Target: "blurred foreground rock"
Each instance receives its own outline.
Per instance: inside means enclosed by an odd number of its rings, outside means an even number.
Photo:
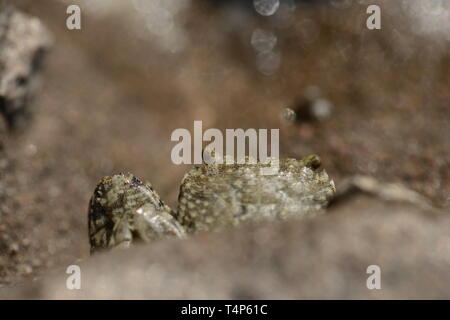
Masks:
[[[0,5],[0,111],[5,117],[7,124],[10,128],[19,128],[24,126],[26,119],[30,114],[27,106],[37,87],[38,72],[44,55],[51,44],[51,38],[49,33],[38,19],[22,13],[10,7],[4,8]]]
[[[66,290],[67,275],[63,269],[31,284],[1,289],[0,298],[43,298],[47,299],[110,298],[131,298],[144,299],[161,298],[220,299],[345,298],[449,298],[450,264],[450,216],[431,213],[411,205],[398,202],[385,202],[367,195],[359,194],[334,206],[328,215],[309,220],[265,224],[255,228],[238,228],[225,233],[203,234],[184,241],[171,240],[123,251],[114,251],[80,262],[81,272],[81,290]],[[378,265],[381,269],[381,290],[368,290],[365,284],[369,276],[366,272],[368,265]]]

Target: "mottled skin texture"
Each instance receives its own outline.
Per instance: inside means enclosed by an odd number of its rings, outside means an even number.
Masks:
[[[290,159],[281,160],[278,173],[271,175],[262,175],[260,171],[262,164],[223,164],[214,166],[205,165],[192,168],[185,176],[182,181],[176,217],[179,222],[190,232],[217,230],[230,225],[236,225],[245,220],[255,221],[263,219],[282,219],[290,217],[299,217],[318,212],[323,209],[335,191],[333,182],[329,178],[325,171],[318,169],[320,162],[317,156],[311,156],[302,160]]]
[[[164,237],[184,237],[186,233],[190,234],[202,231],[214,231],[246,221],[256,222],[266,219],[280,219],[309,216],[320,213],[335,193],[334,182],[330,179],[325,171],[320,169],[320,159],[314,155],[301,160],[291,159],[280,160],[278,173],[271,175],[262,175],[260,169],[268,166],[259,163],[250,165],[247,157],[245,164],[206,164],[194,167],[184,176],[181,185],[177,213],[172,210],[162,202],[150,184],[142,182],[130,174],[121,174],[103,178],[96,188],[89,205],[89,228],[91,251],[119,246],[128,246],[135,241],[149,242]]]
[[[184,231],[174,218],[171,209],[161,201],[158,195],[149,183],[144,183],[131,174],[120,174],[110,177],[106,177],[98,184],[90,201],[88,215],[91,252],[116,246],[127,247],[134,241],[142,240],[148,242],[155,240],[165,235],[170,236],[183,237]]]

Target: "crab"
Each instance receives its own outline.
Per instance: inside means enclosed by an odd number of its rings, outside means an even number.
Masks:
[[[321,163],[318,156],[312,155],[300,160],[290,158],[279,160],[279,170],[273,175],[262,174],[260,169],[268,164],[246,160],[243,164],[204,164],[192,167],[185,175],[181,183],[177,211],[173,210],[163,202],[151,184],[140,180],[130,173],[104,177],[97,185],[89,203],[88,215],[91,252],[118,247],[129,247],[132,243],[149,242],[168,237],[182,238],[200,232],[216,231],[244,223],[256,223],[262,221],[270,221],[312,216],[322,213],[336,191],[334,183],[325,170],[320,168]]]

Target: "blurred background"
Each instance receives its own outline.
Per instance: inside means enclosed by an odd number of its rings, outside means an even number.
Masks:
[[[41,274],[50,268],[89,256],[86,212],[91,193],[102,176],[128,171],[151,183],[169,205],[176,208],[179,184],[187,166],[175,166],[170,159],[170,152],[175,143],[170,141],[171,132],[179,127],[193,130],[193,120],[203,120],[203,128],[280,128],[280,152],[283,157],[301,157],[316,152],[338,187],[343,178],[358,174],[370,175],[381,181],[401,183],[425,196],[434,205],[448,211],[450,203],[450,2],[434,0],[377,1],[353,0],[307,1],[281,0],[217,1],[195,0],[95,0],[89,1],[25,0],[3,1],[41,19],[54,36],[54,45],[45,62],[43,87],[32,105],[34,116],[25,132],[12,134],[1,128],[1,176],[3,189],[0,226],[0,285],[12,284]],[[66,25],[66,9],[69,4],[78,4],[82,11],[82,30],[67,30]],[[369,30],[366,26],[367,8],[371,3],[381,6],[381,30]]]

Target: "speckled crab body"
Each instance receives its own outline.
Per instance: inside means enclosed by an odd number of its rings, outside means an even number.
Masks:
[[[273,220],[309,216],[322,212],[335,192],[334,183],[324,170],[320,169],[320,161],[317,156],[310,156],[301,160],[291,159],[279,160],[279,170],[273,175],[262,175],[260,169],[266,165],[259,163],[251,164],[247,161],[243,164],[217,164],[196,166],[187,172],[181,183],[177,212],[172,210],[161,201],[151,184],[142,182],[131,174],[121,174],[103,178],[96,188],[90,202],[88,215],[90,240],[92,251],[119,246],[128,246],[132,243],[140,241],[148,242],[164,237],[183,237],[188,234],[204,231],[212,231],[250,221]]]

